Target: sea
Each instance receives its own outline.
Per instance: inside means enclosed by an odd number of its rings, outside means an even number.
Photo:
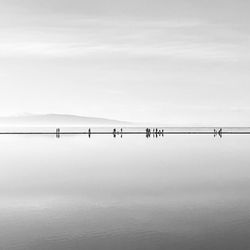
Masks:
[[[59,138],[52,134],[44,135],[9,135],[0,135],[0,250],[180,250],[246,250],[250,248],[250,134],[227,134],[220,136],[216,134],[169,134],[147,137],[143,134],[127,134],[114,136],[110,134],[76,135],[61,135]],[[55,131],[56,128],[2,128],[1,131]],[[220,128],[159,128],[168,131],[214,131]],[[89,131],[84,127],[69,128],[64,127],[59,131]],[[223,128],[223,131],[250,131],[250,128]],[[123,128],[123,131],[145,131],[146,128],[131,128]],[[113,128],[99,128],[90,131],[113,131]]]

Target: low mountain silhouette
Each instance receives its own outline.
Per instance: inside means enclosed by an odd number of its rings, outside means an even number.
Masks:
[[[26,115],[20,116],[4,117],[0,117],[0,125],[3,126],[8,126],[12,125],[17,126],[17,125],[24,126],[44,126],[57,125],[64,126],[62,125],[71,126],[75,126],[94,125],[98,126],[105,125],[127,125],[130,123],[128,122],[115,120],[102,118],[92,117],[87,117],[75,115],[63,114],[46,114],[42,115]]]

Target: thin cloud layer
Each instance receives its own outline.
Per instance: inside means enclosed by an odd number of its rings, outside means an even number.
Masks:
[[[100,19],[86,18],[84,19],[71,20],[63,26],[62,24],[49,27],[40,26],[36,29],[31,27],[22,26],[18,28],[3,28],[0,32],[3,38],[0,41],[0,54],[5,57],[26,56],[53,57],[105,56],[107,54],[114,54],[122,56],[149,57],[165,57],[177,59],[204,60],[223,61],[227,60],[231,61],[248,60],[250,55],[248,47],[249,37],[244,34],[239,34],[239,39],[235,39],[236,32],[223,27],[212,24],[195,21],[178,21],[174,20],[162,21],[151,21],[124,19],[113,21],[109,19]]]
[[[0,0],[0,80],[2,91],[0,91],[0,115],[23,113],[69,113],[87,116],[114,118],[119,120],[140,121],[156,121],[183,124],[199,122],[201,118],[211,124],[219,122],[239,124],[248,124],[250,102],[249,97],[250,30],[249,1],[221,0],[216,1],[184,0],[129,0],[125,1],[115,0],[52,0],[48,1],[38,0]]]

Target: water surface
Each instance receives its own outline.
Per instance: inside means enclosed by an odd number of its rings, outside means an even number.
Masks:
[[[0,178],[0,249],[12,250],[91,249],[174,249],[250,249],[250,199],[249,195],[250,185],[250,159],[249,155],[250,135],[228,135],[221,138],[210,135],[172,135],[156,138],[147,138],[142,135],[130,135],[114,138],[110,135],[96,136],[62,136],[59,140],[53,136],[22,135],[0,136],[1,173]]]

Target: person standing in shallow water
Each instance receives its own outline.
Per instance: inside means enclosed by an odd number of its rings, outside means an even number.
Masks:
[[[149,138],[151,134],[151,129],[149,127],[148,129],[148,134]]]

